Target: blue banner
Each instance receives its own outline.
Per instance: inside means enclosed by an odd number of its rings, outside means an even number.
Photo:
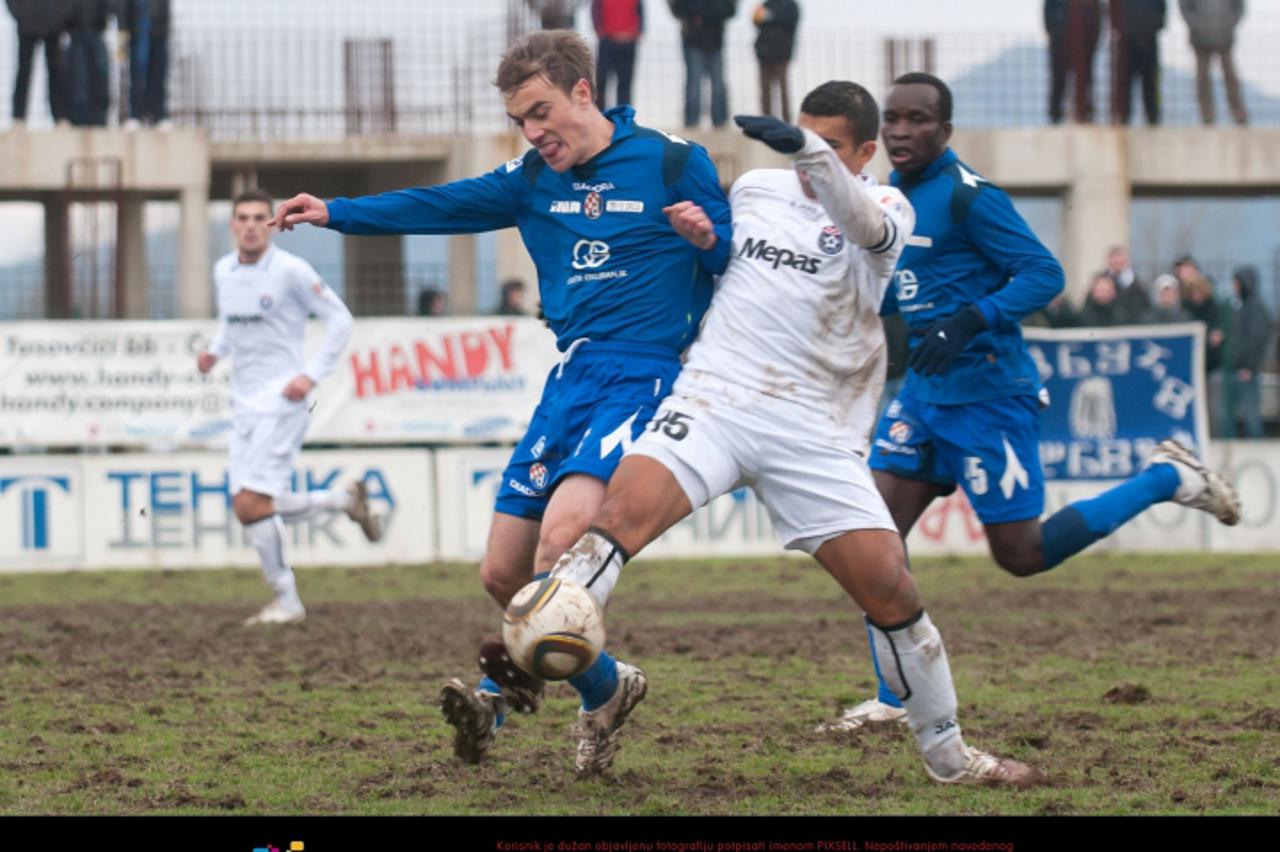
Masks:
[[[1126,478],[1139,471],[1157,442],[1172,437],[1204,455],[1208,442],[1203,363],[1204,325],[1184,324],[1082,329],[1025,329],[1025,337],[1050,403],[1041,417],[1041,460],[1047,480],[1110,480]]]

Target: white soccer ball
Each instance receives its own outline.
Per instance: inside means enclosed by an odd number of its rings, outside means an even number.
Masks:
[[[580,584],[551,577],[531,582],[515,594],[504,613],[503,640],[512,659],[523,671],[547,680],[564,680],[581,674],[593,664],[603,647],[606,636],[601,609],[587,589]]]

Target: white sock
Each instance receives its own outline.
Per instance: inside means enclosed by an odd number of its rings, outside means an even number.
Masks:
[[[346,488],[341,488],[304,492],[289,492],[274,498],[274,504],[282,520],[287,523],[295,523],[334,511],[344,511],[351,505],[351,494]]]
[[[629,557],[603,530],[592,528],[561,556],[552,570],[552,576],[577,583],[586,587],[603,610],[618,579],[622,568]]]
[[[291,604],[301,604],[296,588],[296,581],[292,570],[286,560],[284,550],[284,526],[279,515],[274,514],[268,517],[249,524],[245,528],[259,556],[264,576],[268,584],[276,593],[277,598]]]
[[[949,665],[941,636],[927,614],[922,610],[914,620],[887,630],[870,622],[881,670],[888,684],[906,708],[909,725],[926,760],[937,775],[951,777],[964,768],[964,745],[956,716],[957,701]]]

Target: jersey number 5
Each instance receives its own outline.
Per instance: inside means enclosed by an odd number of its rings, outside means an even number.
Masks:
[[[676,441],[682,440],[687,436],[692,419],[688,414],[672,411],[668,411],[648,423],[648,430],[656,432],[660,429],[668,437]]]

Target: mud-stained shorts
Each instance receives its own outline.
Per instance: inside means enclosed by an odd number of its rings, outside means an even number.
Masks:
[[[897,530],[891,516],[875,486],[866,460],[854,449],[834,445],[814,423],[814,414],[807,409],[778,399],[762,405],[736,405],[703,396],[672,395],[663,401],[641,437],[627,453],[651,457],[666,467],[674,476],[694,509],[742,485],[750,487],[766,508],[786,548],[813,553],[824,543],[848,531],[870,529]]]

